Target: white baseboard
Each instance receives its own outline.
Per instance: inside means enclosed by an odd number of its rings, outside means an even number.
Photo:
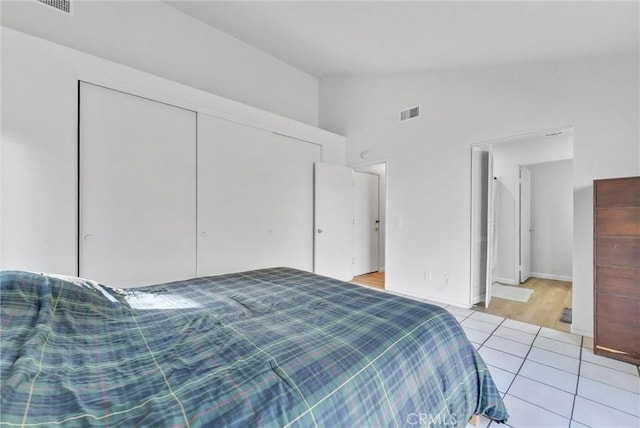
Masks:
[[[467,309],[473,308],[473,305],[466,303],[462,303],[446,299],[436,298],[427,297],[427,298],[409,294],[399,292],[387,289],[383,290],[372,288],[373,289],[386,292],[387,293],[427,303],[434,304],[438,306],[446,306],[451,305]]]
[[[385,270],[385,268],[383,267],[379,267],[378,272],[384,272]]]
[[[553,280],[569,282],[573,282],[573,278],[570,276],[558,275],[542,273],[535,272],[531,272],[531,276],[537,278]]]
[[[574,327],[572,323],[571,328],[571,333],[588,337],[593,337],[593,331],[591,330],[585,330],[578,328]]]
[[[466,309],[471,309],[474,305],[467,303],[462,303],[449,300],[445,299],[438,299],[429,298],[421,300],[427,303],[440,305],[453,306]]]
[[[514,279],[504,278],[493,278],[494,282],[498,282],[502,284],[511,285],[520,285],[513,280]]]

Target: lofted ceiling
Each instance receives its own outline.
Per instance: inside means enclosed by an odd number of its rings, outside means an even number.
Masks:
[[[283,1],[199,1],[166,1],[169,5],[205,23],[266,52],[293,66],[319,78],[349,75],[391,73],[444,68],[514,63],[639,51],[639,8],[637,0],[623,2],[607,1],[536,1],[532,2],[514,1],[424,1],[420,2],[338,1]]]

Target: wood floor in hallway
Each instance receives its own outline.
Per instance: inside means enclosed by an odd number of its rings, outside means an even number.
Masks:
[[[570,324],[558,321],[564,307],[572,308],[572,282],[550,280],[532,277],[518,287],[533,289],[534,291],[528,302],[524,303],[493,297],[488,308],[484,308],[484,301],[477,305],[474,310],[546,327],[561,331],[570,332]]]
[[[351,282],[358,284],[380,289],[385,289],[385,274],[382,270],[382,272],[374,272],[367,274],[354,277]]]
[[[477,305],[474,310],[504,317],[511,319],[542,326],[570,333],[570,324],[558,321],[564,307],[571,307],[572,303],[571,297],[572,283],[568,282],[535,278],[531,278],[518,287],[533,289],[533,293],[527,304],[495,297],[491,301],[490,308],[485,308],[483,302]],[[351,282],[358,284],[380,289],[385,289],[385,272],[375,272],[354,277]]]

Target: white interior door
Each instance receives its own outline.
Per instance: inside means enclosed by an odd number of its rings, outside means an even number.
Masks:
[[[352,169],[339,165],[315,163],[314,194],[314,273],[344,280],[351,280],[353,276],[353,228],[354,214],[353,203],[354,199],[353,186],[353,173]]]
[[[354,230],[354,252],[353,275],[356,276],[372,272],[377,272],[379,269],[379,231],[380,227],[379,218],[379,176],[371,173],[354,171],[354,214],[355,221]]]
[[[83,82],[80,88],[80,101],[79,254],[79,275],[110,285],[128,287],[184,279],[195,276],[196,202],[196,114],[188,110]]]
[[[313,164],[321,159],[321,146],[206,115],[198,114],[198,276],[278,266],[286,266],[311,271],[313,267]]]
[[[520,263],[520,283],[524,283],[531,276],[531,234],[532,230],[531,221],[531,175],[530,170],[525,167],[520,167],[520,207],[519,211],[520,245],[519,257]]]

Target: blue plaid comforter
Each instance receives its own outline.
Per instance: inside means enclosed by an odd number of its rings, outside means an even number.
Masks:
[[[455,319],[442,308],[289,268],[275,268],[196,279],[127,290],[118,290],[81,279],[12,271],[1,272],[0,426],[210,426],[215,427],[280,426],[303,427],[464,426],[473,414],[483,414],[502,422],[508,415],[487,369]]]

